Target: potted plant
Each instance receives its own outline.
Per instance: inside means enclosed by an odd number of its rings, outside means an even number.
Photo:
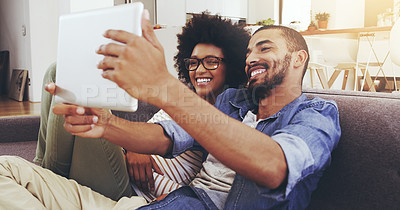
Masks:
[[[308,31],[315,31],[317,28],[317,26],[314,21],[311,21],[308,27]]]
[[[274,25],[275,23],[275,21],[273,19],[269,18],[266,20],[261,20],[256,23],[256,25]]]
[[[317,13],[315,16],[315,18],[318,22],[318,28],[321,29],[327,29],[327,26],[330,15],[329,13],[324,12],[322,13]]]

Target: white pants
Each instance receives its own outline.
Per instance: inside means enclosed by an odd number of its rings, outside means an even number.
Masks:
[[[87,187],[79,185],[76,181],[67,179],[39,166],[27,161],[22,158],[13,156],[0,156],[0,209],[90,209],[135,209],[148,203],[141,197],[134,196],[130,198],[124,197],[117,202],[114,201],[94,191]]]

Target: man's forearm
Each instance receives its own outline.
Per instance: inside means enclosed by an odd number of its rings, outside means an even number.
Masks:
[[[184,129],[209,152],[224,164],[234,170],[238,173],[262,185],[272,188],[278,187],[286,177],[287,172],[287,168],[284,154],[279,145],[268,136],[256,130],[251,128],[236,120],[229,117],[204,100],[199,97],[194,93],[185,92],[185,85],[177,83],[168,88],[175,91],[168,91],[168,101],[163,101],[162,108]],[[186,93],[184,98],[180,96],[182,92]]]
[[[108,140],[123,147],[127,150],[145,154],[155,154],[164,155],[170,151],[172,147],[171,141],[164,133],[163,128],[159,125],[150,123],[140,122],[133,122],[114,116],[110,118],[103,137]]]

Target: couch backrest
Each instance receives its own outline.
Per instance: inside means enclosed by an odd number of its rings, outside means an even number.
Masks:
[[[313,97],[317,96],[326,99],[334,100],[338,104],[342,134],[338,147],[333,152],[331,165],[322,178],[317,189],[313,194],[311,203],[308,209],[400,209],[400,94],[368,93],[348,91],[316,90],[306,90],[305,92],[309,97]]]
[[[111,112],[115,115],[121,118],[132,121],[147,122],[155,113],[159,111],[159,108],[153,105],[140,101],[138,103],[138,108],[136,112],[113,111]]]

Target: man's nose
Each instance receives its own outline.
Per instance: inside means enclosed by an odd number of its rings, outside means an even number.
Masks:
[[[254,54],[256,53],[251,53],[247,56],[246,60],[246,64],[250,66],[253,65],[259,61],[259,59],[257,55]]]

